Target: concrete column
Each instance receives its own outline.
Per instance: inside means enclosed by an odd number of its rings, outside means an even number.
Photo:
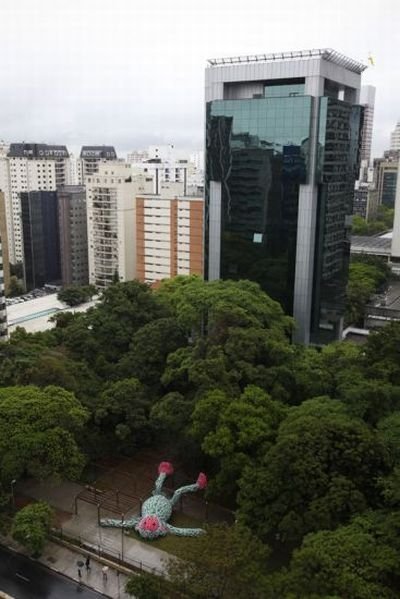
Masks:
[[[220,278],[221,241],[221,182],[210,181],[209,201],[208,244],[208,280],[216,280]]]
[[[300,185],[299,196],[296,258],[293,313],[296,323],[296,329],[292,339],[297,343],[308,344],[310,340],[311,314],[313,291],[314,257],[315,247],[316,221],[318,202],[318,191],[315,183],[316,177],[317,154],[318,146],[319,104],[319,96],[323,95],[324,78],[319,76],[306,77],[305,94],[314,96],[311,113],[311,122],[309,146],[309,163],[308,184]]]
[[[400,160],[399,160],[397,176],[396,192],[395,199],[395,204],[394,209],[395,209],[393,230],[391,251],[392,257],[400,258],[400,178],[399,174],[400,170]]]

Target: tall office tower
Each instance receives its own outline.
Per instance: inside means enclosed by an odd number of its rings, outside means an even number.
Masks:
[[[2,246],[2,241],[0,236],[0,341],[4,341],[8,338],[7,315],[6,308],[5,295],[4,280],[3,269]]]
[[[86,182],[89,266],[89,281],[98,287],[105,288],[117,277],[122,281],[133,280],[136,276],[136,243],[134,233],[136,229],[136,195],[152,191],[152,180],[146,181],[146,177],[142,174],[134,174],[129,164],[114,162],[99,164],[99,171],[93,176],[87,176]]]
[[[178,275],[203,274],[203,217],[204,203],[203,199],[194,197],[170,197],[166,189],[166,195],[141,195],[136,198],[136,276],[141,282],[153,283]]]
[[[286,312],[293,315],[297,326],[294,337],[297,342],[319,344],[340,338],[345,307],[345,292],[348,274],[352,206],[355,180],[358,174],[362,109],[358,104],[361,74],[365,66],[330,49],[209,60],[206,74],[205,266],[205,273],[209,280],[221,278],[255,280],[273,298],[279,301]]]
[[[361,163],[365,162],[367,166],[370,164],[371,156],[371,150],[373,126],[375,101],[376,90],[375,86],[367,85],[361,87],[360,98],[360,103],[364,109],[362,131],[361,151],[360,155]]]
[[[77,162],[77,172],[78,184],[83,185],[85,184],[86,177],[90,176],[97,172],[101,163],[105,161],[113,161],[117,160],[117,155],[114,146],[82,146],[80,156]]]
[[[368,220],[375,217],[378,209],[378,193],[373,184],[369,183],[355,182],[360,184],[356,187],[354,191],[353,210],[353,214]]]
[[[395,151],[399,151],[400,149],[400,122],[397,122],[396,126],[394,130],[391,134],[391,142],[390,149]]]
[[[62,282],[63,286],[72,285],[87,285],[89,280],[88,269],[87,215],[86,204],[86,192],[84,186],[79,186],[71,185],[62,187],[57,191],[58,201],[58,210],[60,241],[61,268]]]
[[[9,288],[10,280],[10,265],[9,261],[8,240],[7,223],[6,212],[5,197],[4,193],[0,191],[0,228],[1,250],[2,258],[3,276],[4,290],[7,292]]]
[[[23,247],[20,194],[35,191],[52,191],[68,182],[69,176],[69,155],[66,146],[23,143],[12,143],[10,147],[6,158],[0,158],[0,188],[5,192],[7,218],[8,240],[10,262],[14,264],[23,262],[24,251]]]
[[[61,275],[59,233],[57,199],[57,191],[35,191],[21,193],[21,206],[23,234],[24,262],[24,274],[26,290],[29,290],[40,287],[47,283],[61,283]]]
[[[382,204],[390,208],[394,208],[396,193],[396,187],[398,175],[398,163],[400,154],[400,150],[390,150],[385,152],[383,157],[374,160],[375,177],[376,183],[376,188],[378,196],[378,205]]]

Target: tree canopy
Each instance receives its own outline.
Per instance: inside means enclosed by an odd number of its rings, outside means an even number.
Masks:
[[[73,394],[59,387],[48,387],[41,389],[33,386],[0,388],[0,472],[2,480],[8,482],[25,474],[40,479],[52,477],[58,479],[74,479],[79,476],[84,464],[84,458],[78,447],[77,438],[87,419],[87,414]]]
[[[212,596],[231,597],[250,596],[277,599],[393,597],[400,594],[398,562],[400,541],[400,323],[393,323],[369,335],[365,346],[340,341],[321,348],[297,346],[290,341],[295,322],[252,281],[203,281],[197,277],[178,276],[155,289],[138,282],[116,282],[103,292],[97,304],[85,313],[56,315],[54,329],[30,335],[20,328],[0,348],[0,508],[9,505],[10,480],[28,476],[40,479],[78,478],[86,460],[131,455],[144,448],[164,449],[187,471],[188,478],[203,469],[211,480],[205,497],[235,510],[236,527],[216,531],[212,526],[207,535],[189,542],[184,551],[187,564],[170,566],[178,589],[186,579],[189,596]],[[362,313],[361,291],[379,288],[387,283],[387,267],[362,257],[352,263],[353,321]],[[136,580],[140,592],[160,590],[146,580]]]

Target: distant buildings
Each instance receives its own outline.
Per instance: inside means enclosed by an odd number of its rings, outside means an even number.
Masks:
[[[169,197],[165,195],[158,196],[150,195],[137,195],[136,202],[136,278],[143,282],[152,283],[178,275],[203,274],[203,218],[204,202],[202,198],[188,197]]]
[[[400,149],[400,122],[397,122],[396,126],[394,130],[391,134],[391,137],[390,150],[399,151]]]
[[[386,152],[385,152],[383,157],[374,160],[374,164],[376,184],[376,188],[378,196],[378,205],[382,204],[390,208],[394,208],[396,192],[396,188],[398,175],[398,162],[400,151],[391,150]]]
[[[0,341],[6,340],[8,335],[7,322],[7,317],[5,297],[4,280],[3,262],[2,251],[2,243],[0,237]]]
[[[376,88],[368,85],[368,86],[361,86],[360,99],[360,103],[363,107],[363,122],[361,135],[360,168],[358,179],[355,183],[354,199],[353,204],[353,213],[365,219],[373,217],[376,212],[379,199],[374,182],[374,172],[370,165],[371,159],[371,150],[373,125]]]
[[[195,195],[202,192],[204,184],[204,153],[200,151],[190,154],[184,151],[175,149],[173,145],[158,146],[149,146],[148,150],[131,152],[128,156],[127,162],[140,171],[153,178],[153,193],[157,195],[161,193],[162,184],[176,184],[176,190],[179,183],[179,190],[178,195]]]
[[[371,158],[371,151],[373,127],[376,87],[369,85],[361,86],[360,99],[360,103],[364,108],[361,142],[361,150],[360,154],[361,164],[366,163],[366,166],[369,166]]]
[[[5,197],[4,193],[0,191],[0,231],[2,262],[4,284],[4,288],[7,293],[10,283],[10,265],[9,261],[8,238],[7,221],[5,201]]]
[[[136,224],[136,196],[148,192],[152,192],[152,180],[141,174],[134,174],[130,166],[123,163],[112,162],[99,164],[97,173],[86,178],[88,231],[89,273],[89,282],[103,289],[116,280],[125,281],[134,279],[136,275],[136,242],[135,238]]]
[[[85,186],[66,186],[59,188],[57,193],[58,197],[58,210],[62,283],[63,286],[74,285],[85,285],[89,282],[88,259],[87,222],[86,195]]]
[[[77,162],[77,167],[78,183],[84,186],[86,177],[91,176],[98,171],[99,164],[104,161],[113,161],[117,160],[117,155],[114,146],[82,146],[80,157]]]
[[[395,208],[394,217],[394,221],[392,237],[391,253],[392,269],[398,274],[400,274],[400,177],[397,177],[395,200],[394,206]],[[400,150],[396,153],[398,153],[398,160],[397,167],[399,170],[400,164]]]
[[[361,74],[365,66],[330,49],[210,60],[206,73],[206,88],[205,275],[210,280],[221,278],[234,279],[247,278],[256,281],[295,318],[297,326],[294,337],[297,342],[319,344],[341,338],[349,260],[351,221],[354,188],[359,166],[361,111],[359,97]]]
[[[0,189],[5,193],[9,254],[10,262],[14,264],[23,262],[24,254],[21,215],[21,193],[28,193],[32,191],[54,191],[57,187],[68,183],[70,174],[69,154],[65,145],[53,145],[30,143],[11,143],[7,153],[0,154]]]
[[[59,284],[61,281],[60,248],[57,197],[57,191],[31,191],[20,193],[24,254],[23,258],[25,287],[28,291],[42,286],[46,283],[54,282]]]

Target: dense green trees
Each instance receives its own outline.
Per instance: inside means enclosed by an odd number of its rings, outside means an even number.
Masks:
[[[207,536],[193,540],[193,547],[185,550],[186,566],[179,571],[175,563],[174,580],[180,588],[183,578],[190,582],[189,596],[209,596],[240,597],[251,591],[255,597],[294,599],[318,597],[390,597],[398,595],[400,552],[400,325],[396,322],[371,335],[363,347],[341,342],[317,349],[291,345],[290,337],[294,323],[255,283],[226,281],[205,282],[196,277],[180,277],[163,283],[156,292],[139,282],[116,283],[104,292],[97,305],[86,313],[57,315],[55,329],[30,335],[20,329],[0,349],[0,482],[6,491],[12,479],[27,476],[65,478],[78,477],[85,460],[112,453],[118,455],[132,454],[142,447],[160,444],[191,470],[205,469],[211,479],[206,496],[236,510],[237,528],[222,531],[217,540],[211,528]],[[375,289],[387,281],[386,267],[361,259],[353,263],[354,296],[371,275]],[[244,563],[257,585],[251,584]],[[228,556],[229,542],[236,549]],[[149,581],[137,581],[145,589]]]
[[[58,294],[58,299],[72,307],[79,305],[86,302],[90,301],[97,292],[95,286],[91,285],[77,286],[79,285],[72,285],[62,289]]]
[[[394,547],[390,545],[382,534],[382,530],[376,530],[368,516],[355,519],[350,525],[337,528],[333,531],[322,530],[305,538],[301,548],[295,551],[284,587],[293,593],[293,597],[305,598],[316,597],[348,597],[354,599],[369,599],[373,597],[392,599],[399,596],[395,585],[400,582],[398,566],[399,554]]]
[[[367,220],[357,215],[353,216],[352,229],[352,235],[370,236],[375,235],[393,228],[394,213],[394,209],[381,204],[378,208],[376,216]]]
[[[42,390],[33,386],[0,388],[0,476],[5,483],[25,475],[41,479],[52,477],[58,479],[74,479],[79,476],[84,464],[84,458],[78,447],[77,439],[87,418],[87,413],[71,393],[59,387],[47,387]]]
[[[6,295],[9,297],[16,297],[22,295],[24,292],[24,288],[22,284],[15,274],[10,277],[8,289],[7,287],[6,291]]]
[[[43,549],[50,527],[53,514],[52,510],[49,505],[44,502],[30,504],[22,509],[15,515],[11,531],[13,538],[30,550],[35,556],[40,555]]]
[[[347,288],[347,300],[346,321],[350,324],[363,325],[363,321],[365,308],[372,295],[385,288],[391,275],[389,267],[386,262],[378,257],[362,256],[353,256],[350,264],[348,285]]]
[[[159,579],[159,577],[149,574],[145,572],[141,572],[130,577],[127,582],[125,588],[126,593],[133,596],[136,599],[163,599],[167,596],[163,590],[163,581]]]
[[[207,527],[207,534],[198,538],[188,539],[182,552],[176,559],[172,558],[168,564],[168,580],[187,596],[207,599],[211,597],[218,599],[232,598],[245,599],[261,599],[266,596],[266,590],[265,579],[263,575],[264,566],[270,550],[264,545],[245,528],[238,525],[231,527],[219,525]]]
[[[288,415],[279,428],[275,444],[264,455],[258,466],[248,466],[240,483],[239,503],[241,519],[264,539],[274,534],[284,541],[300,541],[307,532],[323,529],[331,529],[348,520],[351,516],[379,503],[379,490],[376,479],[386,472],[384,448],[378,442],[369,427],[363,422],[349,416],[344,405],[329,398],[319,398],[303,402],[300,406],[291,408]]]

